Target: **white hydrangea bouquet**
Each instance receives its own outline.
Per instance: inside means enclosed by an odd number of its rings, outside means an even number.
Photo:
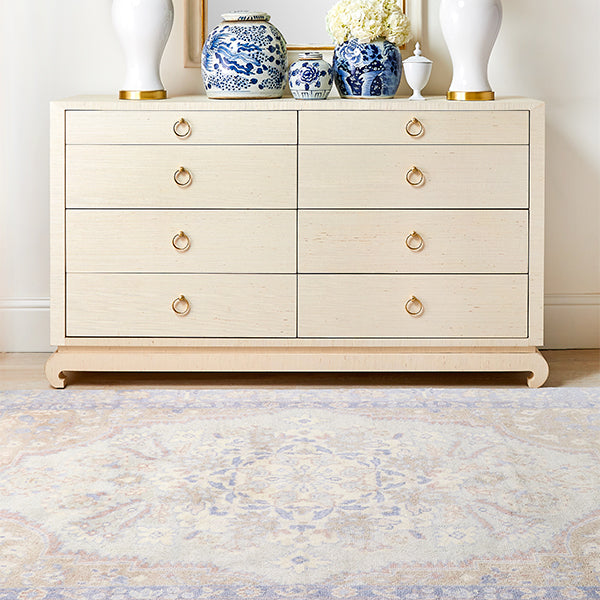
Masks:
[[[329,11],[326,18],[327,31],[338,45],[353,38],[361,43],[369,43],[379,39],[384,39],[398,46],[402,46],[411,39],[411,28],[410,23],[396,0],[340,0]]]

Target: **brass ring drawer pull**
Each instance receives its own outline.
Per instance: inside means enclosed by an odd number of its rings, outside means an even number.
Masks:
[[[179,169],[175,172],[174,176],[174,180],[176,184],[180,187],[186,187],[190,185],[192,181],[192,175],[188,170],[183,167],[179,167]]]
[[[425,178],[424,174],[420,169],[414,166],[406,173],[406,180],[410,185],[415,187],[420,185],[424,182]]]
[[[179,231],[172,239],[172,245],[177,251],[182,253],[188,251],[190,247],[191,243],[189,238],[183,231]],[[179,245],[181,241],[184,245]]]
[[[424,132],[424,128],[422,123],[416,118],[412,118],[406,125],[405,129],[408,135],[412,137],[417,137],[421,136]]]
[[[173,131],[175,135],[179,138],[184,139],[191,135],[192,129],[190,123],[183,118],[182,118],[173,125]]]
[[[408,249],[414,252],[420,251],[424,246],[424,241],[421,235],[414,231],[412,231],[407,237],[405,241],[406,245]]]
[[[414,317],[420,316],[423,313],[424,309],[422,302],[413,295],[405,304],[405,309],[408,314]]]
[[[181,295],[174,299],[171,306],[173,311],[179,316],[186,316],[190,311],[190,302],[186,299],[184,295]]]

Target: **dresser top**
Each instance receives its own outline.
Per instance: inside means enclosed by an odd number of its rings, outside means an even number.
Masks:
[[[293,98],[287,98],[267,100],[212,100],[200,95],[175,97],[164,100],[137,101],[133,100],[119,100],[114,96],[77,96],[53,102],[54,106],[65,109],[78,110],[224,110],[264,110],[270,111],[277,110],[289,111],[302,110],[356,110],[365,111],[372,110],[409,111],[438,110],[501,110],[529,110],[543,106],[543,101],[518,97],[505,97],[492,101],[474,101],[470,102],[448,101],[442,97],[432,97],[424,101],[410,101],[406,98],[382,99],[347,99],[333,98],[325,100],[297,100]]]

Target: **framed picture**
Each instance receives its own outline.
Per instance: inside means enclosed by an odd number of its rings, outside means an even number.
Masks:
[[[289,51],[308,50],[334,50],[325,26],[325,16],[336,0],[302,0],[302,2],[283,2],[279,0],[237,0],[232,4],[231,0],[185,0],[185,67],[200,67],[202,46],[208,34],[221,20],[221,14],[233,10],[260,10],[270,14],[272,23],[280,30],[286,39]],[[422,19],[421,0],[401,0],[404,12],[410,19],[413,31],[413,40],[420,40]]]

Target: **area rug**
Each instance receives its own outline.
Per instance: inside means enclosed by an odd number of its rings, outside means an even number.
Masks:
[[[182,600],[186,599],[253,600],[430,600],[443,598],[485,600],[600,599],[600,394],[598,389],[365,389],[176,390],[11,392],[0,394],[0,600]]]

